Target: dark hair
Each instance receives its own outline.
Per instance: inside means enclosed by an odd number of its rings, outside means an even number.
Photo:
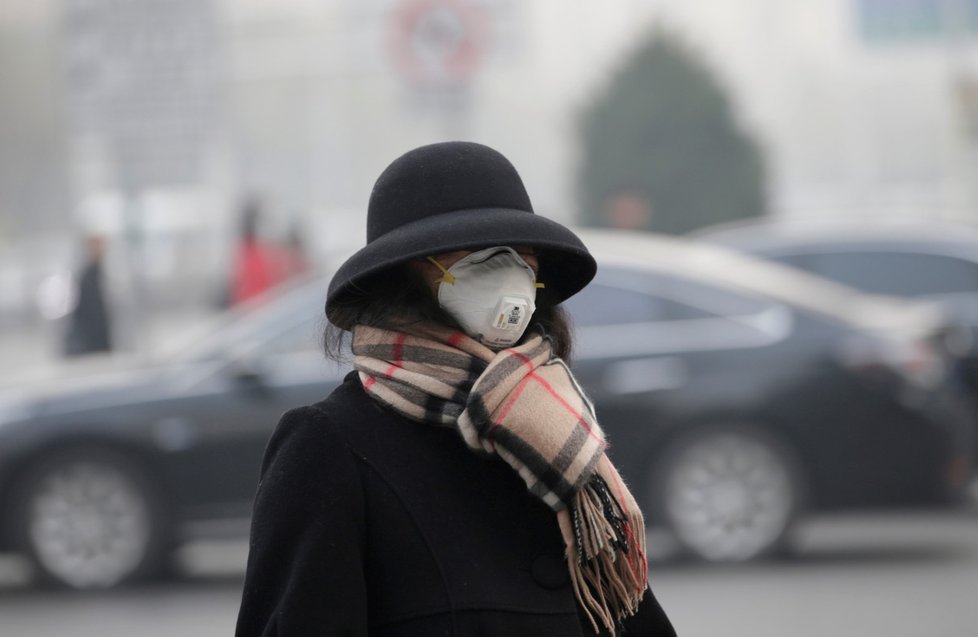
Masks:
[[[421,274],[406,263],[374,276],[347,295],[342,302],[333,305],[323,337],[325,356],[338,361],[348,357],[347,342],[350,328],[357,324],[402,331],[420,322],[431,322],[461,330],[463,329],[452,315],[441,308]],[[532,325],[541,328],[554,341],[554,354],[569,362],[572,349],[572,335],[567,317],[563,309],[545,287],[538,291]]]

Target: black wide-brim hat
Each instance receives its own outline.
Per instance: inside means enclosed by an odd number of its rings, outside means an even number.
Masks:
[[[531,246],[537,249],[540,268],[538,278],[557,302],[565,300],[583,288],[595,275],[596,263],[581,240],[570,230],[557,222],[535,214],[521,178],[511,163],[499,152],[484,145],[468,142],[443,142],[415,148],[394,160],[377,179],[370,198],[367,217],[367,244],[347,260],[334,275],[329,285],[325,309],[328,318],[342,328],[351,328],[332,319],[331,310],[369,292],[370,281],[387,270],[413,259],[459,250],[473,250],[495,246]]]

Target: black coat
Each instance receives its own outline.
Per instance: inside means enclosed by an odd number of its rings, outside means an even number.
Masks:
[[[68,330],[65,339],[64,353],[70,356],[111,350],[110,325],[109,314],[102,288],[102,271],[100,261],[90,261],[83,268],[79,279],[77,304],[70,316]]]
[[[595,634],[580,615],[563,558],[563,544],[553,512],[528,492],[523,480],[500,459],[480,457],[467,449],[456,430],[413,422],[384,408],[367,396],[354,373],[327,399],[315,405],[292,410],[283,416],[267,448],[255,505],[249,559],[236,636],[285,635],[417,637],[451,636],[456,637],[566,637]],[[674,636],[670,623],[649,590],[638,614],[625,623],[623,634],[638,636]]]

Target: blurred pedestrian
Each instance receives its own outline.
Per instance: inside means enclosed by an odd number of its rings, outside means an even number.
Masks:
[[[563,360],[571,350],[571,335],[559,303],[587,285],[597,265],[577,236],[565,227],[535,214],[516,169],[500,153],[476,143],[450,142],[420,147],[398,158],[378,177],[369,202],[366,246],[349,258],[332,278],[326,298],[326,352],[336,357],[348,341],[352,346],[354,370],[326,400],[284,414],[266,450],[254,510],[250,554],[236,635],[430,635],[567,636],[584,635],[674,636],[674,631],[648,586],[643,515],[605,453],[607,444],[590,405]]]
[[[279,279],[284,282],[302,276],[308,272],[310,268],[309,259],[300,227],[296,225],[292,225],[287,236],[280,249],[278,272]]]
[[[259,202],[254,198],[246,203],[241,213],[239,237],[233,257],[231,277],[229,284],[229,304],[238,305],[262,294],[280,281],[278,260],[275,250],[264,242],[260,235],[261,210]]]
[[[616,229],[634,231],[647,231],[651,229],[653,218],[653,207],[648,197],[641,193],[638,189],[627,187],[622,188],[610,194],[605,200],[603,206],[603,214],[608,226]]]
[[[77,275],[77,298],[75,306],[69,315],[64,344],[64,354],[70,357],[93,353],[111,351],[112,347],[110,312],[106,302],[103,286],[103,261],[106,247],[104,237],[91,235],[84,240],[84,259]]]

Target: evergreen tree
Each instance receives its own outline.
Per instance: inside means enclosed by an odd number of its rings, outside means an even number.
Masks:
[[[710,224],[765,214],[763,158],[754,142],[737,129],[728,99],[707,68],[678,40],[657,30],[615,74],[606,90],[581,118],[582,158],[578,182],[581,223],[585,225],[627,227],[677,234]]]

